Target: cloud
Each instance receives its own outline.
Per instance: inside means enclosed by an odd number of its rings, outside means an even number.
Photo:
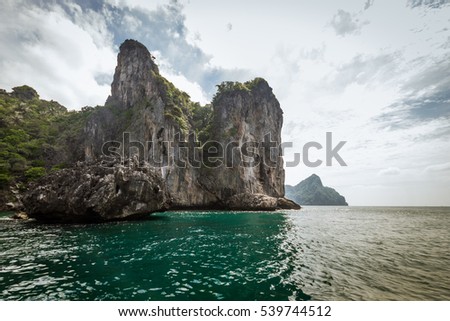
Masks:
[[[108,28],[114,36],[114,42],[117,46],[129,37],[144,43],[150,51],[158,51],[163,59],[168,63],[175,72],[181,74],[190,82],[199,84],[210,99],[215,92],[217,84],[223,81],[232,79],[239,80],[247,80],[248,72],[244,70],[233,70],[220,68],[211,64],[212,57],[203,51],[197,46],[189,41],[189,32],[185,23],[186,18],[183,12],[183,5],[177,1],[171,1],[167,4],[158,6],[154,9],[150,10],[140,6],[128,6],[123,4],[119,5],[103,2],[102,7],[95,9],[107,17]],[[132,17],[125,20],[124,17]]]
[[[2,26],[0,30],[0,67],[2,71],[0,77],[0,87],[7,89],[18,85],[27,84],[35,88],[44,99],[55,99],[70,108],[78,108],[90,104],[103,104],[110,91],[108,80],[108,76],[112,76],[115,62],[115,54],[112,48],[112,37],[97,14],[93,12],[80,13],[81,8],[72,4],[69,9],[78,20],[77,24],[67,18],[67,14],[59,5],[47,3],[41,8],[28,1],[8,1],[0,3],[0,19]]]
[[[439,172],[450,171],[450,162],[448,162],[446,163],[438,164],[429,166],[425,168],[425,171],[428,172]]]
[[[366,10],[370,8],[372,5],[373,7],[374,1],[375,0],[367,0],[364,6],[364,10]]]
[[[25,83],[36,88],[43,98],[57,100],[68,107],[77,109],[85,105],[103,104],[109,94],[119,45],[126,39],[131,38],[140,41],[151,51],[157,51],[170,67],[171,75],[182,75],[183,81],[175,77],[186,88],[193,90],[192,95],[203,101],[205,96],[209,100],[216,91],[216,85],[225,80],[246,80],[249,73],[244,70],[225,69],[211,65],[211,57],[189,41],[182,4],[172,0],[168,4],[155,6],[150,9],[133,2],[99,0],[95,1],[78,0],[74,1],[24,1],[1,1],[0,6],[0,19],[2,27],[0,31],[0,65],[2,72],[0,76],[0,87],[7,89]]]
[[[400,87],[401,98],[388,107],[384,113],[377,118],[382,122],[393,122],[392,128],[404,128],[415,125],[422,122],[428,122],[439,119],[448,121],[442,123],[448,130],[450,127],[450,96],[450,79],[448,76],[450,73],[450,55],[445,55],[439,59],[435,59],[431,65],[427,63],[428,59],[424,57],[416,61],[416,66],[426,66],[423,68],[412,68],[416,72],[412,72],[403,82]],[[436,128],[437,131],[443,128]]]
[[[390,168],[383,169],[378,172],[378,175],[381,176],[390,176],[399,175],[400,173],[400,169],[396,167],[388,167]]]
[[[416,7],[425,6],[433,8],[439,8],[450,3],[450,0],[408,0],[408,6],[412,7],[412,8]]]
[[[362,22],[358,19],[356,15],[352,14],[351,13],[341,9],[339,9],[332,19],[330,23],[337,35],[343,36],[358,33],[364,25],[369,23],[366,21]]]
[[[331,86],[336,90],[341,91],[346,87],[352,84],[364,85],[368,84],[373,85],[377,83],[385,83],[392,79],[398,72],[399,63],[398,62],[401,58],[400,53],[396,52],[391,53],[385,53],[377,55],[356,55],[349,61],[337,67],[336,69],[324,82]]]

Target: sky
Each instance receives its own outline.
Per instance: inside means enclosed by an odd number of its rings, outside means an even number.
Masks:
[[[293,147],[285,150],[285,162],[291,161],[307,142],[317,142],[325,146],[326,133],[331,131],[334,145],[346,141],[339,154],[348,166],[342,166],[338,163],[311,168],[302,163],[294,167],[286,167],[286,183],[294,185],[314,173],[320,176],[324,184],[332,187],[345,196],[350,205],[399,206],[450,206],[450,0],[355,0],[213,1],[200,0],[160,1],[128,0],[24,1],[1,0],[0,5],[0,88],[7,89],[24,84],[34,87],[43,99],[56,100],[70,109],[79,109],[84,106],[103,105],[109,94],[119,46],[127,38],[135,39],[143,43],[154,55],[163,75],[191,96],[192,100],[206,103],[210,101],[219,83],[223,81],[244,81],[263,76],[269,83],[284,110],[283,141],[293,143]],[[325,159],[325,149],[310,152],[310,160]]]

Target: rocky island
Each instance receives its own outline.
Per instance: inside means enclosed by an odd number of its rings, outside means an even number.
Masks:
[[[134,40],[127,40],[121,45],[110,95],[104,106],[86,107],[79,112],[69,112],[53,101],[58,113],[52,119],[61,131],[51,134],[50,152],[40,156],[41,165],[30,185],[17,192],[23,208],[30,217],[49,222],[94,222],[141,217],[149,213],[174,209],[269,210],[299,208],[297,204],[285,198],[283,164],[280,145],[283,113],[279,103],[267,82],[259,77],[246,83],[226,82],[220,84],[211,104],[204,106],[191,101],[190,97],[161,76],[152,56],[145,46]],[[36,101],[36,94],[32,93],[31,97],[21,97]],[[6,99],[15,93],[2,92]],[[25,162],[23,171],[29,171],[29,165]],[[18,187],[10,183],[10,188]]]
[[[348,206],[348,204],[343,196],[338,193],[337,191],[332,188],[324,186],[319,176],[312,174],[311,176],[302,181],[298,184],[294,186],[286,185],[286,196],[303,205],[317,205],[322,206],[327,205]]]

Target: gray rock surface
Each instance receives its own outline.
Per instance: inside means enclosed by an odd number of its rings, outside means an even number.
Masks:
[[[300,209],[299,205],[285,198],[280,198],[269,196],[265,194],[255,193],[243,193],[234,195],[227,200],[227,207],[232,210],[264,210],[268,211],[280,209]]]
[[[243,84],[237,83],[233,84],[228,88],[217,94],[213,102],[212,126],[210,140],[221,142],[224,147],[235,142],[240,146],[246,143],[258,143],[260,146],[257,150],[259,156],[253,165],[243,166],[244,159],[238,150],[232,153],[226,153],[225,165],[232,164],[231,168],[223,166],[213,171],[205,172],[205,175],[215,182],[214,192],[222,200],[233,195],[244,193],[263,194],[277,198],[284,196],[284,176],[283,161],[280,148],[281,140],[281,131],[283,120],[283,113],[279,103],[265,79],[258,78],[252,81]],[[261,146],[265,139],[271,139],[273,147],[268,146],[264,150]]]
[[[161,176],[149,166],[136,166],[132,164],[125,166],[118,164],[108,167],[103,164],[99,163],[91,165],[80,164],[71,168],[60,170],[38,180],[34,185],[23,197],[24,207],[30,218],[35,218],[42,221],[59,222],[94,222],[138,217],[149,213],[166,209],[169,202]]]

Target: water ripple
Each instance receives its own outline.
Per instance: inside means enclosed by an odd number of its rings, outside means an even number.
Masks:
[[[309,207],[299,211],[260,213],[181,212],[159,214],[146,221],[113,223],[94,225],[47,225],[9,220],[0,220],[0,299],[7,300],[300,300],[450,300],[450,285],[448,279],[450,263],[448,252],[450,245],[450,212],[448,208],[330,208]]]

